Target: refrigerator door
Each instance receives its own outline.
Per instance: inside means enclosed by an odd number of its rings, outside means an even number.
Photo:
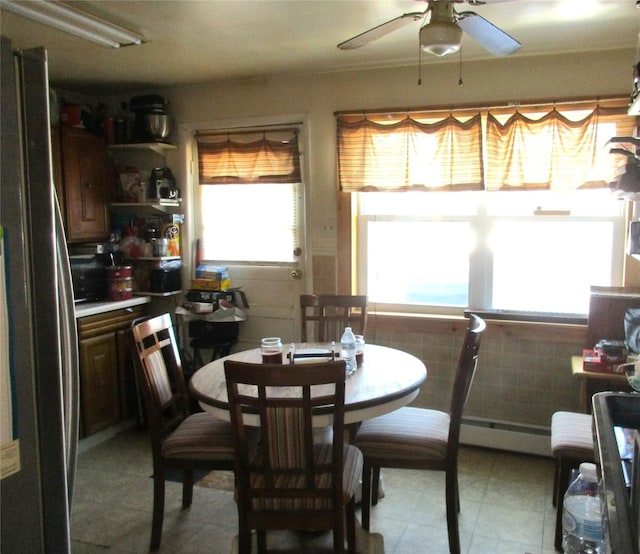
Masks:
[[[56,206],[52,175],[46,52],[42,49],[13,53],[9,40],[2,38],[1,67],[2,71],[0,220],[4,233],[5,284],[8,309],[9,376],[13,390],[11,423],[14,442],[18,447],[19,470],[3,477],[1,484],[1,531],[3,552],[70,552],[69,510],[70,506],[69,466],[75,466],[75,446],[77,434],[68,418],[77,420],[77,392],[66,376],[69,372],[77,376],[77,349],[75,327],[70,293],[64,284],[70,269],[64,270],[64,237],[56,227]],[[56,250],[61,252],[62,258],[57,259]]]

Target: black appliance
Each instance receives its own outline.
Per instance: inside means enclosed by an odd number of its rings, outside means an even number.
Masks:
[[[180,197],[179,190],[176,185],[176,181],[170,169],[166,167],[152,169],[149,181],[149,192],[150,198],[178,199]]]
[[[84,254],[78,254],[69,256],[73,289],[74,303],[105,300],[108,296],[108,292],[106,268],[113,265],[119,265],[122,260],[122,253],[118,252],[108,253]]]
[[[166,111],[166,102],[163,97],[156,95],[147,95],[131,98],[129,106],[131,111],[134,112],[134,125],[132,133],[132,142],[136,143],[155,142],[162,142],[168,134],[168,115]],[[159,122],[162,127],[157,127]]]

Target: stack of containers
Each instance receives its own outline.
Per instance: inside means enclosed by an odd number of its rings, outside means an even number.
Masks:
[[[132,266],[107,266],[108,294],[108,300],[115,301],[131,299],[133,295],[133,291]]]

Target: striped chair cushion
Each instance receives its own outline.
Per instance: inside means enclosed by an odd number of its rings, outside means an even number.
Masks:
[[[235,457],[232,439],[232,428],[230,423],[217,419],[205,412],[189,415],[162,443],[162,456],[166,458],[195,459],[210,459],[212,455],[223,459],[227,458],[232,461]]]
[[[563,411],[553,413],[551,425],[551,447],[553,455],[557,457],[566,457],[580,459],[584,461],[594,461],[594,446],[592,422],[592,416],[587,414]]]
[[[332,509],[332,502],[330,497],[324,498],[313,497],[307,498],[253,498],[252,509],[257,510],[321,510]],[[363,458],[362,454],[356,447],[345,444],[343,458],[343,503],[345,503],[355,494],[360,482],[362,472]],[[305,474],[298,472],[286,472],[275,477],[274,486],[281,491],[285,488],[300,491],[304,490],[306,483]],[[315,447],[314,455],[316,466],[325,466],[330,463],[332,450],[329,444],[320,444]],[[316,473],[315,483],[318,488],[330,491],[332,476],[330,471]],[[251,477],[251,489],[264,489],[264,483],[263,474],[255,473]]]
[[[388,414],[364,421],[357,432],[354,444],[361,450],[365,457],[383,459],[387,456],[394,459],[401,458],[423,460],[427,459],[436,460],[444,459],[446,455],[450,419],[449,414],[436,410],[408,407],[404,407]]]

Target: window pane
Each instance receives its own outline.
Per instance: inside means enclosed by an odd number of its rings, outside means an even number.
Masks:
[[[612,222],[588,222],[564,221],[551,222],[536,221],[504,221],[494,223],[492,240],[493,254],[493,308],[542,312],[588,313],[590,285],[611,285],[612,248],[614,227]]]
[[[585,190],[565,192],[561,191],[514,191],[490,192],[486,193],[488,216],[532,216],[536,210],[549,211],[561,211],[570,212],[570,216],[620,216],[623,204],[611,190],[604,189]]]
[[[468,300],[469,256],[473,242],[469,224],[465,222],[413,222],[369,221],[367,227],[367,293],[371,301],[395,304],[423,304],[446,306],[467,306]]]
[[[200,194],[201,230],[200,234],[203,259],[226,261],[288,262],[295,262],[293,252],[297,242],[297,222],[296,213],[298,184],[252,184],[250,185],[223,185],[199,186]]]
[[[360,211],[361,215],[400,215],[439,216],[443,214],[454,215],[470,215],[476,213],[476,199],[479,193],[473,192],[458,193],[436,192],[373,192],[371,193],[359,193]]]

